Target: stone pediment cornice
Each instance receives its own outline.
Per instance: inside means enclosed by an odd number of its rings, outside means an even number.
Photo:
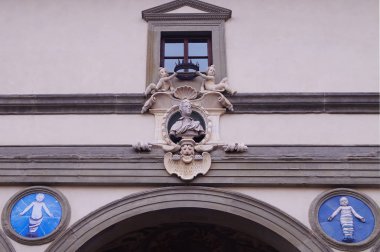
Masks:
[[[164,4],[142,11],[142,18],[146,21],[154,21],[177,20],[227,20],[231,17],[232,11],[228,9],[211,4],[197,0],[176,0],[168,3]],[[183,7],[190,7],[199,10],[205,13],[167,13],[176,10]]]

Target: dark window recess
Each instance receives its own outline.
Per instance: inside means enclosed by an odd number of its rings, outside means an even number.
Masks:
[[[161,37],[161,49],[160,66],[165,67],[168,72],[173,72],[176,64],[183,63],[187,64],[192,63],[199,65],[199,71],[206,72],[208,66],[212,64],[211,32],[188,32],[184,33],[168,32],[162,32]],[[182,69],[177,72],[188,72],[195,71],[194,69]]]

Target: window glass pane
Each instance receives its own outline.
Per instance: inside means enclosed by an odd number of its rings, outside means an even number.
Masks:
[[[206,72],[208,67],[208,59],[197,58],[193,58],[191,59],[192,63],[197,64],[198,62],[199,66],[199,71],[202,72]]]
[[[208,54],[207,46],[207,42],[202,42],[192,41],[194,42],[189,42],[188,46],[189,50],[189,56],[207,56]]]
[[[174,42],[165,42],[165,57],[176,56],[184,56],[184,43]]]
[[[179,58],[177,59],[165,59],[164,62],[164,66],[168,73],[169,72],[174,72],[174,68],[176,64],[177,62],[178,64],[178,60],[181,60],[182,63],[183,58]],[[183,70],[182,70],[178,72],[183,72]]]

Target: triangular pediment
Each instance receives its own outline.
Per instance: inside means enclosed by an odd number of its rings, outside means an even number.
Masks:
[[[207,12],[194,8],[188,6],[184,6],[182,7],[181,7],[177,9],[167,12],[166,12],[167,14],[172,13],[190,13],[188,14],[193,13],[210,13],[208,12]]]
[[[147,21],[174,20],[226,20],[230,18],[232,11],[228,9],[197,0],[176,0],[168,3],[164,4],[142,11],[142,18]]]

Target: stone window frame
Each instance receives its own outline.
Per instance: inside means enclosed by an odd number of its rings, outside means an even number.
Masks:
[[[16,241],[22,244],[29,245],[40,245],[48,243],[52,241],[64,231],[67,227],[69,223],[71,214],[71,209],[68,201],[64,195],[59,191],[49,187],[41,186],[33,186],[22,190],[14,194],[8,201],[5,205],[1,216],[2,224],[3,229],[7,236]],[[33,193],[42,193],[49,194],[56,198],[60,202],[62,209],[62,214],[60,222],[54,231],[53,230],[50,234],[40,238],[27,238],[16,233],[13,229],[10,222],[10,214],[14,206],[19,200],[28,195]]]
[[[226,59],[225,29],[224,20],[188,20],[186,21],[153,21],[149,22],[148,31],[148,42],[147,63],[146,80],[147,84],[158,81],[158,75],[157,73],[160,66],[161,36],[161,32],[198,32],[207,31],[211,32],[212,56],[212,63],[217,67],[216,80],[220,81],[222,77],[227,76]]]
[[[376,202],[366,195],[362,193],[355,190],[344,188],[339,188],[331,190],[322,193],[315,198],[311,204],[309,211],[309,220],[312,230],[332,247],[339,250],[346,251],[361,251],[369,248],[373,246],[380,237],[380,209]],[[326,234],[321,227],[318,220],[318,213],[321,206],[326,200],[332,197],[340,195],[346,195],[357,198],[365,203],[370,209],[374,215],[375,219],[375,224],[374,229],[372,233],[366,240],[356,243],[347,243],[339,242],[333,239]]]
[[[222,77],[227,76],[226,63],[225,27],[225,21],[231,18],[232,12],[231,10],[198,0],[176,0],[148,9],[142,11],[142,18],[148,22],[147,64],[146,79],[147,84],[158,81],[157,72],[160,66],[161,32],[195,32],[206,31],[211,32],[212,56],[212,63],[217,67],[216,80],[220,81]],[[200,11],[200,13],[172,13],[171,11],[182,8],[180,7],[189,7]]]

